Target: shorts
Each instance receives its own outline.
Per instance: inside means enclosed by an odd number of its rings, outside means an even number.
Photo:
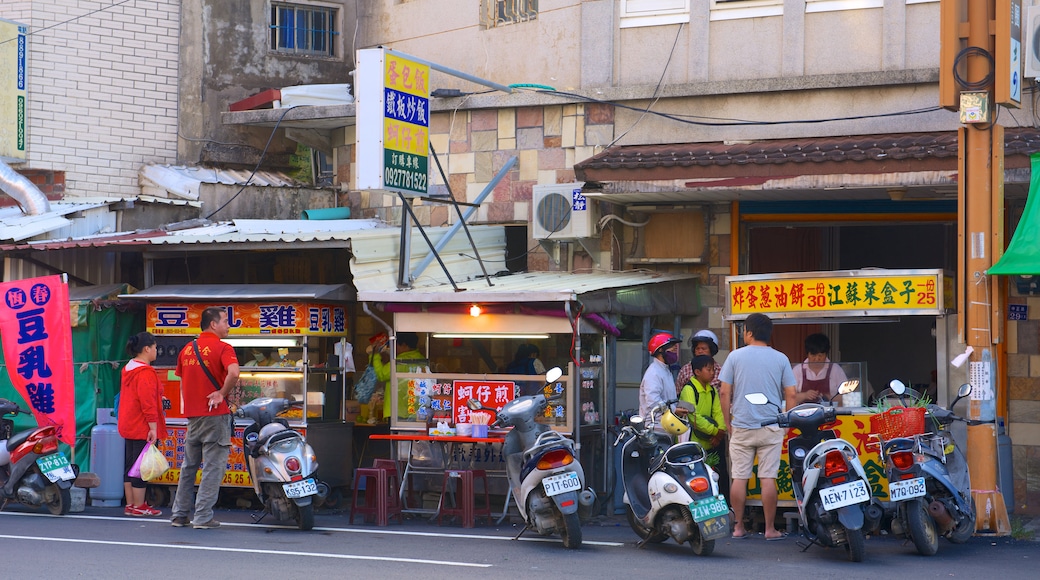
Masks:
[[[131,483],[131,487],[140,489],[146,487],[147,483],[139,477],[131,477],[128,473],[131,468],[145,448],[147,444],[147,440],[142,440],[126,439],[124,450],[124,472],[123,481]]]
[[[746,480],[751,479],[755,459],[757,454],[758,462],[758,469],[757,476],[761,479],[776,479],[778,474],[784,435],[784,431],[775,425],[771,425],[755,429],[746,429],[734,426],[730,435],[729,446],[732,478]]]

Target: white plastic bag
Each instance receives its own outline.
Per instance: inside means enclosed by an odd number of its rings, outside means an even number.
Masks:
[[[145,481],[153,481],[161,477],[169,468],[169,464],[161,451],[154,445],[149,443],[143,455],[140,466],[141,478]]]

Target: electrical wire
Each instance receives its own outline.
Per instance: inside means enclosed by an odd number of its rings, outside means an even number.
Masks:
[[[34,30],[26,34],[26,36],[34,36],[50,29],[58,27],[92,15],[101,12],[106,11],[110,9],[130,2],[134,2],[136,0],[121,0],[110,5],[90,11],[81,15],[73,17],[39,29]],[[17,36],[6,40],[0,41],[0,45],[16,40],[17,40]]]
[[[657,85],[654,90],[651,101],[636,120],[620,135],[613,140],[606,148],[612,147],[622,139],[643,120],[660,98],[660,90],[663,84],[668,68],[673,56],[685,23],[680,23],[671,49],[667,58]]]
[[[256,165],[250,175],[237,192],[222,205],[204,218],[208,220],[214,215],[222,210],[239,196],[249,184],[251,180],[259,169],[265,157],[271,143],[282,121],[289,111],[295,107],[286,107],[273,128],[265,146],[261,153]]]
[[[995,68],[993,56],[986,50],[980,47],[974,46],[968,46],[960,51],[955,58],[952,71],[955,82],[962,87],[971,91],[978,91],[983,90],[992,85],[994,76],[994,68]],[[960,74],[958,70],[962,61],[966,63],[966,59],[971,56],[979,56],[983,57],[988,61],[989,67],[989,72],[981,79],[977,81],[966,81]]]

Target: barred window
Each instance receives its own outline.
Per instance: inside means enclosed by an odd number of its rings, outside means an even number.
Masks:
[[[337,35],[337,13],[336,9],[317,6],[272,2],[271,7],[270,36],[270,48],[276,52],[325,56],[336,56],[335,39]]]
[[[483,28],[492,28],[536,19],[538,12],[538,0],[481,0],[480,7],[480,23]]]

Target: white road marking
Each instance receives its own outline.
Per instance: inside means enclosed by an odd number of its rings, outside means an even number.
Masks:
[[[206,546],[192,546],[134,542],[95,540],[64,538],[0,535],[0,539],[35,541],[45,541],[61,543],[73,543],[156,548],[166,549],[189,550],[220,552],[242,553],[262,555],[301,556],[319,558],[409,563],[461,567],[489,568],[490,564],[469,563],[420,559],[321,553],[259,549],[230,548]]]
[[[360,528],[314,527],[313,531],[367,534],[373,534],[444,538],[458,538],[501,541],[513,541],[513,535],[495,535],[408,531],[383,528]],[[120,521],[128,521],[169,525],[169,520],[164,518],[146,518],[69,514],[62,516],[40,513],[8,512],[0,512],[0,516],[18,516]],[[230,527],[278,529],[295,530],[297,526],[272,524],[240,523],[221,521],[221,528]],[[609,547],[625,547],[624,542],[615,542],[583,540],[582,545]],[[517,541],[532,542],[561,543],[560,538],[534,537],[521,537]]]

